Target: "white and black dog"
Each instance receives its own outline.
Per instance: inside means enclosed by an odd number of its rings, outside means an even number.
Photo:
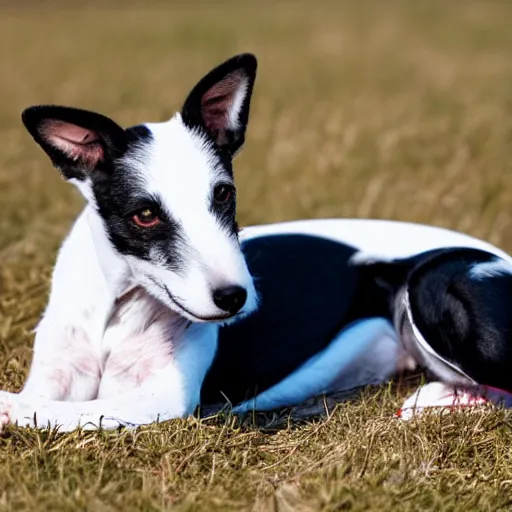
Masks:
[[[0,399],[2,422],[16,421],[20,424],[59,424],[66,430],[91,421],[99,426],[101,416],[115,416],[138,424],[192,413],[199,402],[201,384],[215,354],[218,322],[243,317],[257,308],[257,298],[252,279],[240,249],[235,214],[235,190],[231,160],[244,142],[257,63],[253,55],[238,55],[214,69],[195,86],[184,103],[183,109],[167,122],[141,125],[125,129],[103,115],[72,108],[53,106],[36,106],[23,111],[22,119],[27,129],[67,180],[76,185],[88,202],[60,250],[53,275],[49,303],[36,330],[33,360],[27,381],[20,395],[3,393]]]
[[[510,406],[512,394],[512,315],[512,260],[484,250],[467,248],[443,248],[418,254],[410,258],[391,261],[366,261],[363,269],[389,291],[395,327],[406,353],[412,357],[412,362],[425,368],[438,380],[422,387],[408,399],[398,413],[399,417],[407,419],[427,408],[447,408],[469,406],[500,402]]]
[[[404,258],[423,251],[448,246],[471,246],[502,255],[498,249],[471,237],[438,228],[395,222],[363,220],[312,220],[253,227],[243,230],[239,239],[235,218],[236,198],[231,161],[244,142],[257,59],[247,53],[228,60],[206,75],[190,93],[181,112],[167,122],[124,128],[102,115],[65,107],[47,106],[28,108],[23,114],[24,125],[66,179],[77,186],[88,202],[60,250],[53,275],[49,303],[36,330],[33,360],[26,384],[20,394],[0,392],[0,422],[41,427],[58,426],[63,430],[145,424],[191,414],[199,404],[231,403],[235,412],[270,409],[296,404],[315,395],[381,382],[397,370],[399,350],[387,293],[370,275],[350,263],[357,252],[379,254],[388,259]]]

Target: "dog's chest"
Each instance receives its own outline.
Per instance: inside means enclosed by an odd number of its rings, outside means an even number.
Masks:
[[[164,306],[141,289],[137,288],[126,294],[117,301],[115,309],[108,322],[102,345],[102,360],[103,372],[99,395],[104,396],[131,388],[139,386],[156,371],[166,366],[173,361],[176,351],[179,347],[188,322],[184,319]]]

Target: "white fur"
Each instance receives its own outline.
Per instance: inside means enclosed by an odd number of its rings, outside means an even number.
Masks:
[[[78,219],[60,251],[54,272],[49,304],[37,329],[32,366],[25,387],[19,395],[4,392],[1,397],[0,414],[4,413],[4,420],[41,427],[59,425],[62,430],[71,430],[88,422],[98,426],[103,415],[111,417],[103,426],[113,428],[119,425],[139,424],[191,414],[198,403],[201,384],[215,354],[218,327],[214,324],[190,323],[183,317],[163,306],[141,289],[133,289],[133,280],[127,266],[111,247],[103,230],[99,229],[97,214],[89,205]],[[120,305],[116,300],[124,294],[126,298]]]
[[[247,290],[248,299],[240,312],[243,316],[256,308],[256,293],[237,240],[220,225],[209,209],[212,184],[220,179],[219,164],[210,148],[200,136],[188,129],[177,114],[169,122],[149,125],[153,135],[152,144],[139,147],[135,155],[131,152],[130,169],[149,194],[157,194],[174,219],[178,220],[185,234],[187,269],[183,276],[166,270],[156,262],[145,262],[118,253],[111,243],[97,209],[89,181],[73,180],[88,202],[62,246],[54,269],[48,305],[36,330],[33,359],[27,381],[20,395],[3,393],[0,408],[4,420],[30,425],[37,416],[36,426],[61,425],[66,431],[90,421],[97,425],[102,415],[111,415],[109,426],[121,424],[137,424],[190,414],[198,404],[201,384],[215,354],[218,326],[211,323],[190,323],[187,314],[158,289],[148,276],[167,287],[190,310],[200,316],[218,316],[221,311],[211,300],[213,289],[228,285],[241,285]]]
[[[441,382],[430,382],[432,383],[419,387],[417,391],[406,400],[400,410],[398,411],[397,416],[400,420],[408,421],[428,410],[435,412],[446,412],[454,409],[467,408],[473,409],[480,406],[484,406],[491,403],[478,388],[457,388]]]
[[[501,275],[512,274],[512,266],[508,260],[498,259],[488,262],[475,264],[471,269],[470,274],[473,278],[482,280],[487,278],[500,276]]]
[[[240,128],[239,117],[242,106],[247,94],[248,83],[248,79],[245,77],[240,80],[239,84],[234,96],[233,101],[229,109],[228,114],[228,128],[233,131]]]
[[[455,386],[442,382],[431,382],[431,383],[421,386],[409,397],[406,400],[396,415],[401,420],[408,421],[423,414],[424,412],[429,411],[439,413],[462,408],[466,410],[478,410],[484,406],[488,407],[495,406],[510,408],[512,407],[512,394],[502,390],[486,386],[478,385]]]
[[[4,392],[0,392],[0,423],[14,422],[22,426],[49,427],[59,427],[61,431],[70,431],[80,426],[88,429],[101,427],[110,429],[125,426],[132,427],[158,421],[162,421],[191,414],[198,403],[201,383],[214,355],[215,347],[215,325],[194,324],[181,341],[180,348],[166,365],[153,371],[151,375],[138,386],[107,397],[80,401],[59,401],[40,396],[36,397],[22,393],[18,395]]]
[[[241,239],[281,233],[299,233],[315,235],[352,245],[364,253],[368,253],[367,258],[372,261],[378,261],[409,257],[419,252],[444,247],[471,247],[488,251],[512,263],[512,257],[503,251],[489,243],[461,233],[433,226],[396,221],[363,219],[314,219],[286,222],[245,228],[241,233]],[[364,259],[365,255],[359,255],[360,261]]]

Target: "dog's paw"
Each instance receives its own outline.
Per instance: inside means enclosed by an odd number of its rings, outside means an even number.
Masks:
[[[466,407],[473,408],[489,405],[491,402],[476,389],[463,389],[457,388],[438,382],[433,382],[421,387],[411,396],[407,399],[399,410],[395,416],[402,420],[408,421],[428,410],[435,412],[442,412],[448,410],[458,409]]]

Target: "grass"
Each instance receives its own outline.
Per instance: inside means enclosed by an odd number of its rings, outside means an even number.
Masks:
[[[83,202],[61,179],[21,126],[19,114],[27,105],[52,102],[96,109],[127,125],[146,120],[162,120],[178,109],[193,84],[219,61],[243,50],[256,52],[260,65],[246,147],[234,165],[239,189],[239,218],[241,225],[307,217],[371,217],[418,221],[463,230],[512,251],[512,174],[510,152],[512,137],[512,5],[506,2],[288,2],[161,3],[73,5],[26,1],[0,4],[0,39],[2,70],[0,116],[0,387],[20,390],[31,359],[32,331],[43,309],[56,250]],[[500,410],[426,418],[406,426],[391,420],[406,390],[384,386],[338,406],[327,418],[288,422],[287,411],[239,421],[229,417],[179,420],[133,432],[60,434],[11,428],[0,439],[0,510],[249,510],[253,511],[370,510],[510,510],[512,506],[512,413]]]

